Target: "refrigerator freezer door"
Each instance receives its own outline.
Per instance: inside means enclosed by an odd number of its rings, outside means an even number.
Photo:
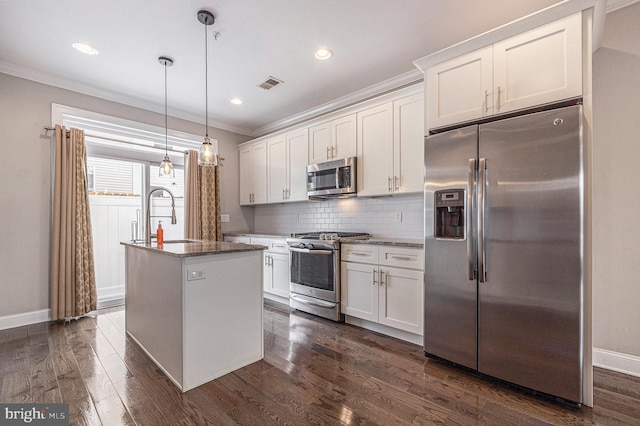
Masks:
[[[477,307],[477,283],[474,276],[475,250],[473,227],[467,226],[473,222],[470,203],[473,199],[473,190],[468,182],[476,177],[473,169],[477,155],[477,127],[475,125],[428,137],[425,140],[425,277],[425,301],[424,346],[425,352],[471,368],[477,369],[476,311]],[[454,231],[435,232],[438,210],[435,199],[438,194],[441,198],[448,196],[456,198],[451,206],[452,216],[439,222],[453,227]],[[463,222],[465,226],[463,238],[457,233],[455,226]],[[454,216],[460,213],[458,202],[464,200],[464,217]],[[444,207],[443,214],[447,213],[446,204],[439,203]]]
[[[581,340],[582,290],[582,177],[581,106],[575,106],[479,125],[479,158],[486,161],[485,205],[484,218],[486,281],[478,284],[478,370],[483,373],[530,388],[577,402],[582,402],[582,344]]]

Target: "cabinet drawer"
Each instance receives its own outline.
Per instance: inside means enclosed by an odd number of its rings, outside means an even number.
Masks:
[[[358,244],[341,244],[341,260],[344,261],[378,264],[378,247],[374,245]]]
[[[423,270],[424,265],[423,250],[412,248],[388,246],[379,246],[379,264],[382,265]]]
[[[223,241],[237,243],[250,244],[251,242],[251,238],[247,236],[225,236]]]
[[[268,251],[275,253],[279,253],[288,254],[288,246],[285,239],[273,239],[269,241],[269,242],[268,248],[269,247]]]
[[[270,247],[270,242],[272,241],[268,238],[259,238],[251,237],[251,244],[254,245],[262,245],[268,247]]]

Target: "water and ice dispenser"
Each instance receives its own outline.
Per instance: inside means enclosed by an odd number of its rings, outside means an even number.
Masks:
[[[449,189],[435,192],[435,238],[442,239],[463,240],[465,237],[465,190],[461,189]]]

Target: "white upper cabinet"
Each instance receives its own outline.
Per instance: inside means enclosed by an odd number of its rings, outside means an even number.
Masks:
[[[495,98],[494,113],[506,112],[580,96],[582,92],[582,49],[581,14],[576,14],[494,44],[493,49]]]
[[[393,101],[394,115],[394,192],[399,193],[406,193],[423,192],[424,186],[424,92]]]
[[[286,200],[286,191],[288,187],[287,170],[287,152],[286,141],[284,135],[280,135],[266,141],[267,149],[267,201],[268,203]]]
[[[450,124],[472,120],[489,114],[493,104],[489,96],[492,92],[493,80],[492,47],[490,46],[430,67],[427,71],[427,105],[429,128],[435,128]]]
[[[359,196],[369,196],[390,195],[398,193],[419,192],[423,191],[423,136],[424,128],[423,119],[424,115],[423,94],[419,93],[361,111],[357,115],[357,138],[358,160],[357,168]]]
[[[580,96],[582,92],[582,24],[581,14],[577,13],[469,53],[430,67],[426,70],[426,79],[428,129],[436,128],[481,118],[490,115],[508,112]]]
[[[356,115],[352,114],[313,126],[309,128],[309,164],[313,164],[333,160],[346,158],[356,156]]]
[[[286,195],[287,201],[300,201],[307,200],[307,187],[306,182],[307,178],[306,171],[306,167],[308,163],[308,128],[299,130],[285,135],[287,151],[287,179],[288,185],[286,189]]]
[[[306,168],[308,156],[308,131],[306,128],[284,135],[279,135],[266,141],[267,157],[267,202],[270,203],[306,200]]]
[[[240,148],[239,157],[239,166],[240,174],[239,178],[240,200],[240,205],[249,205],[253,204],[266,203],[267,199],[267,146],[265,142],[255,144],[246,146]]]
[[[358,196],[367,196],[393,193],[393,106],[391,101],[382,105],[370,108],[357,114],[357,148],[358,152],[357,171]]]

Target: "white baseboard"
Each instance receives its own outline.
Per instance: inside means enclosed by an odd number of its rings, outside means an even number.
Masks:
[[[50,309],[44,309],[35,311],[11,315],[0,316],[0,330],[24,326],[49,321],[51,320]]]
[[[414,344],[419,346],[423,346],[423,340],[422,336],[397,329],[380,324],[354,317],[346,315],[345,318],[346,323],[370,330]]]
[[[593,365],[599,367],[619,372],[625,374],[640,377],[640,357],[632,355],[611,351],[593,347]]]

